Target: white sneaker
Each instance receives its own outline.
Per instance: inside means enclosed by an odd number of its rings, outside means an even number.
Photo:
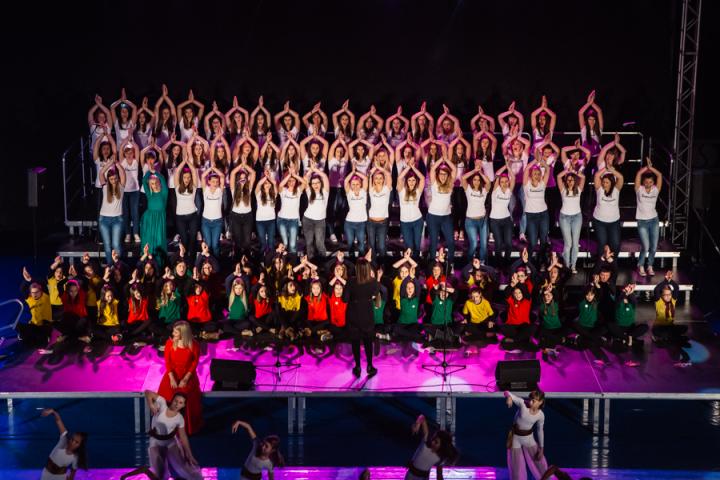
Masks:
[[[654,270],[652,266],[649,266],[647,269],[647,275],[650,276],[654,276],[655,274]]]
[[[488,243],[494,243],[494,237],[492,233],[489,233],[488,238]]]
[[[181,239],[181,238],[179,234],[176,234],[173,238],[173,243],[179,243]]]
[[[571,273],[573,274],[577,274],[578,272],[575,266],[574,265],[571,269]]]
[[[124,243],[130,243],[131,241],[131,236],[130,234],[126,234],[124,238]]]
[[[638,275],[644,277],[647,275],[645,269],[642,265],[638,267]]]
[[[139,234],[134,234],[134,239],[135,243],[139,243],[141,242],[141,238],[140,238]]]
[[[199,231],[198,230],[196,237],[197,241],[202,241],[203,239],[202,237],[202,233]]]
[[[37,353],[40,355],[48,355],[53,353],[53,350],[51,349],[41,348],[37,350]]]
[[[338,243],[338,240],[336,235],[331,233],[330,238],[331,243]]]
[[[527,242],[527,239],[525,234],[520,234],[519,236],[519,240],[522,242]]]
[[[692,366],[692,362],[688,362],[690,361],[686,362],[678,362],[674,363],[674,366],[680,368],[684,368]]]
[[[229,231],[228,230],[225,234],[225,238],[228,240],[232,239],[231,238],[231,232]]]

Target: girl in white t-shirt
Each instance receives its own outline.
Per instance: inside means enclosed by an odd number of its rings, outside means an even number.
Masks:
[[[551,141],[554,131],[556,123],[556,114],[548,108],[546,96],[543,96],[541,102],[541,106],[531,113],[532,145],[531,151],[535,152],[539,145],[547,141]]]
[[[577,273],[576,266],[582,223],[581,196],[585,182],[585,177],[581,170],[576,172],[569,169],[565,169],[557,176],[557,183],[560,193],[562,201],[562,205],[559,216],[559,223],[564,245],[562,254],[565,265],[570,268],[572,273]]]
[[[188,254],[188,258],[195,259],[197,234],[199,230],[199,221],[196,203],[196,196],[199,185],[197,170],[189,163],[183,159],[178,166],[174,170],[173,175],[173,179],[175,199],[175,219],[177,232],[180,238],[180,242],[187,250]]]
[[[102,202],[102,190],[100,180],[100,173],[107,164],[112,163],[117,156],[116,146],[114,141],[108,130],[103,130],[95,142],[93,148],[93,159],[96,168],[95,173],[95,185],[97,197],[98,211]]]
[[[349,144],[353,140],[355,129],[355,117],[352,111],[349,110],[349,101],[346,100],[340,110],[333,113],[332,118],[335,136],[335,138]]]
[[[504,138],[507,139],[511,137],[520,137],[524,129],[524,116],[519,112],[515,110],[516,103],[514,100],[510,105],[507,111],[501,113],[498,117],[498,121]]]
[[[464,242],[464,229],[465,211],[467,207],[467,201],[465,192],[462,186],[462,178],[466,172],[471,169],[470,162],[471,148],[469,143],[460,136],[451,141],[448,149],[449,155],[449,161],[456,167],[456,173],[451,201],[452,201],[454,239]]]
[[[162,95],[157,101],[154,108],[154,123],[153,134],[158,144],[162,145],[170,141],[175,132],[177,121],[176,113],[177,109],[173,101],[169,98],[167,86],[163,83],[162,88]]]
[[[299,173],[301,166],[300,147],[293,139],[289,139],[282,148],[280,156],[281,160],[281,171],[283,176],[292,169]]]
[[[308,201],[308,205],[304,213],[303,222],[303,230],[307,256],[311,259],[315,257],[316,253],[322,258],[326,257],[325,236],[327,210],[330,194],[330,190],[329,181],[327,175],[313,162],[310,167],[306,172],[305,177],[307,187],[305,191]]]
[[[325,139],[318,135],[310,135],[301,141],[299,145],[301,154],[303,171],[306,172],[313,166],[319,170],[325,170],[325,166],[328,153],[328,143]]]
[[[112,162],[108,162],[100,173],[100,181],[102,190],[103,198],[100,210],[98,223],[104,247],[106,263],[111,265],[112,261],[112,250],[116,251],[118,255],[122,256],[123,206],[123,190],[125,186],[125,172],[119,163]]]
[[[595,102],[595,91],[593,90],[589,95],[585,104],[580,109],[578,113],[578,118],[582,145],[590,151],[592,158],[597,157],[601,150],[601,138],[604,125],[602,109]]]
[[[294,165],[291,164],[287,174],[278,186],[281,205],[280,209],[277,215],[277,226],[283,242],[291,253],[297,253],[297,240],[300,218],[299,210],[300,206],[300,196],[307,186],[305,179],[298,175]]]
[[[256,211],[255,222],[261,252],[264,253],[275,248],[276,213],[277,195],[277,186],[270,171],[266,169],[261,177],[258,181],[255,187],[255,193],[257,205]]]
[[[397,112],[391,116],[386,121],[386,140],[393,149],[406,140],[408,136],[409,120],[402,115],[402,107],[398,107]]]
[[[314,136],[314,135],[322,137],[326,134],[328,127],[328,118],[324,111],[320,108],[321,104],[320,101],[314,105],[312,110],[304,115],[302,118],[303,123],[306,128],[308,136]]]
[[[348,145],[348,149],[351,154],[351,160],[354,170],[366,176],[371,164],[371,159],[370,155],[372,150],[372,144],[363,140],[358,139],[352,142]]]
[[[483,173],[491,182],[494,181],[495,172],[494,167],[495,154],[497,145],[497,139],[490,131],[480,131],[475,135],[474,140],[475,161],[481,162],[481,166]]]
[[[389,212],[389,207],[392,194],[392,176],[389,170],[375,167],[370,172],[370,183],[368,187],[369,205],[367,228],[368,237],[373,259],[382,258],[386,255],[386,239],[388,226]]]
[[[428,212],[426,219],[429,236],[429,258],[435,258],[439,238],[441,231],[444,238],[447,255],[451,262],[454,258],[455,244],[453,235],[452,212],[451,200],[457,169],[454,163],[446,160],[434,163],[429,172],[432,197],[428,207]]]
[[[410,165],[400,172],[397,179],[396,188],[398,192],[400,208],[400,226],[404,244],[406,248],[411,250],[416,259],[419,255],[421,243],[423,226],[423,219],[419,204],[425,184],[425,177],[415,165]]]
[[[371,105],[370,110],[361,116],[358,121],[356,134],[358,139],[361,140],[366,141],[372,145],[376,144],[380,139],[380,134],[383,128],[383,119],[376,113],[376,109],[374,105]]]
[[[526,242],[526,217],[524,213],[525,204],[524,206],[525,197],[522,191],[523,183],[523,174],[529,160],[530,141],[522,137],[515,137],[511,136],[504,141],[503,148],[506,164],[508,167],[508,173],[514,175],[514,182],[515,188],[514,195],[511,199],[510,209],[511,215],[515,212],[516,201],[519,200],[521,208],[519,226],[519,241]]]
[[[260,149],[271,136],[270,129],[271,116],[268,110],[264,106],[264,99],[261,95],[258,100],[258,106],[251,112],[250,119],[250,136],[257,144]]]
[[[620,246],[620,218],[619,203],[620,191],[624,182],[623,176],[610,164],[607,168],[597,171],[594,177],[594,184],[596,191],[596,204],[593,215],[593,225],[596,235],[598,256],[602,255],[606,244],[612,252],[618,254]]]
[[[87,469],[87,457],[86,453],[87,433],[83,432],[68,433],[60,415],[53,409],[44,409],[41,414],[42,417],[53,416],[57,427],[60,433],[60,439],[48,457],[47,463],[42,472],[41,480],[65,480],[68,478],[74,478],[77,468]],[[70,470],[69,476],[66,472]]]
[[[201,222],[201,229],[203,241],[207,243],[213,255],[218,259],[220,252],[220,236],[223,230],[223,222],[222,205],[224,192],[225,178],[224,173],[214,167],[211,167],[202,174],[200,184],[203,195],[203,210]]]
[[[232,433],[236,433],[241,428],[245,429],[253,442],[253,446],[241,470],[241,480],[251,480],[262,477],[263,470],[267,470],[269,479],[273,480],[273,471],[274,467],[284,467],[284,459],[279,449],[280,445],[280,438],[275,435],[271,435],[267,436],[262,439],[258,439],[256,434],[251,425],[245,422],[238,420],[232,424]]]
[[[88,117],[87,117],[90,134],[90,147],[94,152],[95,144],[99,138],[104,135],[108,135],[112,127],[111,123],[112,115],[111,111],[102,104],[102,99],[99,95],[95,95],[95,102],[88,112]]]
[[[277,183],[280,177],[280,150],[272,140],[267,140],[260,152],[258,161],[259,163],[259,168],[263,171],[269,171],[273,181]]]
[[[526,215],[527,225],[528,250],[532,253],[539,240],[540,244],[540,252],[544,252],[547,245],[549,229],[549,219],[547,203],[545,199],[546,189],[551,172],[551,167],[544,163],[544,159],[532,161],[525,169],[523,175],[523,194],[525,198],[524,205],[525,203],[524,214]]]
[[[511,172],[508,163],[495,173],[495,179],[491,196],[490,229],[493,235],[495,241],[494,250],[495,254],[498,258],[498,263],[502,262],[506,263],[509,261],[512,247],[512,237],[513,223],[510,206],[513,202],[513,193],[515,185],[515,175]]]
[[[185,427],[185,422],[182,411],[185,407],[187,399],[185,394],[179,392],[175,394],[169,404],[163,397],[153,391],[145,390],[145,396],[148,407],[152,415],[148,452],[150,467],[144,466],[127,473],[119,478],[123,479],[144,473],[149,476],[153,474],[152,478],[163,479],[171,475],[175,478],[194,480],[203,478],[199,470],[197,460],[193,457]]]
[[[154,113],[148,108],[148,100],[145,96],[142,101],[141,106],[137,114],[137,124],[133,132],[135,142],[139,144],[141,149],[147,147],[150,143],[151,138],[154,138],[153,135]]]
[[[177,107],[177,118],[179,119],[178,126],[180,133],[180,140],[187,143],[193,135],[197,133],[200,124],[200,120],[203,118],[205,107],[203,104],[195,99],[192,91],[190,89],[187,100],[181,103]]]
[[[637,206],[635,215],[639,235],[641,242],[641,249],[637,265],[639,276],[654,276],[654,270],[653,265],[659,237],[659,220],[656,208],[656,203],[663,185],[663,178],[662,173],[652,166],[651,158],[646,157],[647,164],[637,172],[635,179],[635,186]],[[647,259],[647,270],[645,270],[645,263]]]
[[[437,478],[443,478],[443,466],[447,465],[451,465],[456,461],[458,454],[452,440],[452,436],[448,431],[440,430],[431,435],[428,424],[424,416],[420,415],[412,426],[412,434],[420,434],[420,444],[414,454],[408,465],[408,469],[404,478],[406,480],[421,480],[429,478],[431,470],[435,467],[437,470]]]
[[[466,173],[462,178],[462,187],[466,196],[467,206],[464,226],[468,239],[467,261],[471,262],[473,258],[477,258],[484,263],[487,257],[487,247],[488,225],[485,205],[491,182],[484,174],[478,161],[476,168]]]
[[[345,237],[348,246],[348,250],[352,252],[354,242],[357,238],[359,256],[363,255],[365,248],[367,216],[367,196],[368,180],[366,176],[355,168],[354,163],[352,170],[345,180],[344,185],[348,206],[348,211],[345,221],[344,229]]]
[[[120,163],[125,172],[126,181],[124,191],[123,202],[125,242],[131,242],[131,233],[136,244],[140,242],[139,227],[140,229],[140,213],[139,209],[140,191],[141,187],[140,182],[142,167],[139,162],[140,152],[138,146],[133,142],[131,137],[127,137],[126,142],[119,147]]]
[[[245,164],[240,164],[234,168],[230,174],[230,188],[232,200],[232,206],[229,216],[229,220],[231,235],[235,246],[241,255],[250,255],[251,238],[254,224],[254,216],[252,210],[252,196],[256,175],[254,169]]]
[[[292,140],[297,141],[298,135],[300,131],[300,123],[299,114],[289,107],[289,102],[285,102],[283,110],[277,113],[274,117],[274,121],[278,139],[278,143],[280,148],[284,147],[288,140]]]
[[[137,108],[134,103],[127,99],[124,87],[121,92],[121,97],[111,105],[110,109],[112,118],[112,122],[116,137],[116,145],[122,145],[128,137],[131,137],[131,133],[136,124],[137,116]]]

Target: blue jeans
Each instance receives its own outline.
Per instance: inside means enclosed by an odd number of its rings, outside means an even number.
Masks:
[[[418,220],[410,222],[401,222],[400,227],[405,247],[411,249],[413,256],[418,257],[420,250],[423,226],[423,219],[419,218]]]
[[[451,263],[454,259],[455,246],[454,241],[453,234],[452,215],[447,215],[439,216],[428,213],[426,219],[429,235],[430,242],[429,247],[428,258],[432,259],[435,258],[440,231],[442,232],[448,252],[447,258]]]
[[[260,250],[264,253],[275,248],[275,238],[276,222],[274,218],[273,220],[256,221],[255,223],[259,241],[260,243]]]
[[[487,254],[487,248],[488,226],[487,217],[481,217],[483,218],[476,219],[466,218],[464,223],[468,241],[467,259],[469,263],[475,256],[479,245],[479,258],[483,264],[486,260]]]
[[[566,266],[573,269],[576,265],[578,253],[578,248],[582,225],[582,213],[578,213],[573,215],[566,215],[561,213],[559,217],[559,224],[562,234],[564,243],[562,256]]]
[[[535,213],[524,213],[527,220],[527,228],[528,250],[530,253],[534,250],[538,242],[538,236],[540,243],[540,250],[542,253],[547,244],[549,225],[549,215],[547,209],[543,212]]]
[[[218,257],[220,252],[219,245],[220,236],[223,230],[224,223],[222,218],[213,220],[209,220],[203,217],[201,223],[201,230],[203,239],[208,245],[212,254],[216,257]]]
[[[278,229],[283,243],[290,253],[297,253],[297,239],[299,227],[299,219],[287,219],[277,217],[277,229]]]
[[[123,207],[124,231],[128,234],[138,235],[139,233],[140,220],[139,207],[140,194],[139,190],[134,192],[124,192],[123,197]],[[132,229],[131,226],[131,220],[132,222]]]
[[[512,235],[513,225],[512,216],[500,219],[490,219],[490,228],[494,236],[495,246],[494,252],[496,257],[503,256],[505,261],[509,260],[512,247]]]
[[[641,250],[638,259],[638,267],[646,265],[645,264],[646,257],[648,266],[652,267],[654,262],[659,236],[659,220],[658,217],[647,220],[637,220],[637,226],[641,244]]]
[[[98,221],[100,233],[102,237],[106,264],[112,264],[112,250],[114,250],[120,255],[122,255],[122,240],[124,216],[116,216],[112,217],[100,216]]]
[[[620,245],[620,221],[610,222],[603,222],[593,218],[593,228],[594,226],[597,242],[598,256],[602,255],[605,244],[609,246],[613,253],[618,254]]]
[[[366,233],[365,229],[367,222],[357,222],[345,221],[344,228],[344,232],[348,246],[348,250],[352,252],[354,240],[357,239],[358,243],[358,250],[360,255],[364,254],[365,247]]]
[[[373,260],[378,257],[384,257],[386,253],[386,238],[388,227],[388,218],[381,222],[367,221],[367,231],[369,244],[372,251]]]

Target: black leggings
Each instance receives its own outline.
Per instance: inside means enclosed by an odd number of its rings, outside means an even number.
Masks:
[[[56,327],[61,334],[69,338],[77,338],[89,335],[89,322],[87,318],[70,313],[64,313],[60,321]]]
[[[187,250],[189,258],[194,260],[196,250],[197,234],[199,230],[199,218],[197,213],[185,215],[176,215],[175,218],[177,232],[180,237],[182,243]]]
[[[422,343],[424,339],[421,330],[421,325],[417,323],[409,324],[402,324],[398,323],[398,324],[393,325],[393,333],[397,341],[410,341],[418,343]]]
[[[40,326],[27,323],[29,324],[17,324],[17,331],[22,341],[26,344],[32,347],[38,348],[47,346],[52,332],[52,326],[48,324]]]
[[[252,212],[244,214],[230,212],[229,220],[230,226],[230,230],[234,244],[241,254],[250,254],[251,238],[254,225],[253,216]]]
[[[612,337],[619,339],[623,339],[627,337],[632,337],[636,339],[643,336],[648,330],[648,326],[644,324],[635,324],[628,326],[621,326],[615,323],[607,323],[607,328]]]
[[[575,330],[580,334],[578,347],[589,349],[596,358],[604,361],[607,357],[604,353],[601,348],[602,339],[600,338],[606,333],[607,328],[601,325],[597,325],[591,328],[585,327],[576,322],[575,326]]]
[[[355,336],[352,341],[352,351],[356,369],[361,367],[361,359],[360,348],[362,343],[365,350],[367,368],[369,369],[373,367],[372,359],[373,357],[373,336],[369,334],[364,334],[359,336]]]
[[[539,347],[543,349],[549,348],[553,348],[558,345],[562,343],[563,339],[567,333],[566,327],[561,326],[560,328],[552,329],[541,327],[538,333]]]
[[[535,326],[528,323],[527,324],[511,325],[504,324],[499,327],[502,334],[506,337],[513,339],[514,342],[519,343],[526,343],[530,341],[530,337],[534,334]]]

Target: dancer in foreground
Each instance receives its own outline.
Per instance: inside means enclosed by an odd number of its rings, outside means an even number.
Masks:
[[[274,476],[274,467],[280,467],[284,466],[284,459],[279,449],[280,439],[277,435],[269,435],[259,440],[251,425],[245,422],[238,420],[232,425],[232,433],[236,433],[240,427],[245,429],[253,442],[253,446],[241,470],[241,480],[262,480],[262,474],[263,470],[268,470],[268,480],[273,480]]]
[[[185,421],[182,413],[188,398],[182,393],[175,393],[169,405],[161,395],[146,389],[145,397],[152,415],[148,453],[150,467],[144,466],[122,475],[121,480],[143,473],[152,480],[164,480],[169,478],[171,473],[174,478],[180,478],[187,480],[202,479],[197,462],[193,456],[185,429]]]
[[[44,417],[53,416],[56,424],[60,433],[60,439],[48,457],[46,465],[42,471],[41,480],[60,480],[73,479],[78,468],[87,469],[86,447],[87,439],[87,433],[82,432],[68,433],[60,415],[55,410],[51,409],[44,409],[41,414]]]
[[[503,392],[509,409],[514,405],[518,407],[513,424],[506,441],[508,467],[511,480],[525,480],[527,476],[527,469],[529,468],[534,479],[540,480],[548,468],[543,449],[544,443],[544,414],[542,410],[545,403],[545,394],[540,390],[535,390],[530,393],[527,401],[507,391]],[[534,437],[534,430],[537,435],[537,443]]]
[[[452,437],[449,432],[442,430],[437,431],[431,436],[429,431],[429,427],[427,421],[423,415],[420,415],[412,426],[412,430],[413,434],[421,433],[421,442],[408,465],[408,470],[405,476],[405,480],[424,480],[429,478],[431,469],[435,466],[437,470],[437,480],[443,480],[443,465],[449,465],[454,463],[457,459],[458,453],[452,441]]]

